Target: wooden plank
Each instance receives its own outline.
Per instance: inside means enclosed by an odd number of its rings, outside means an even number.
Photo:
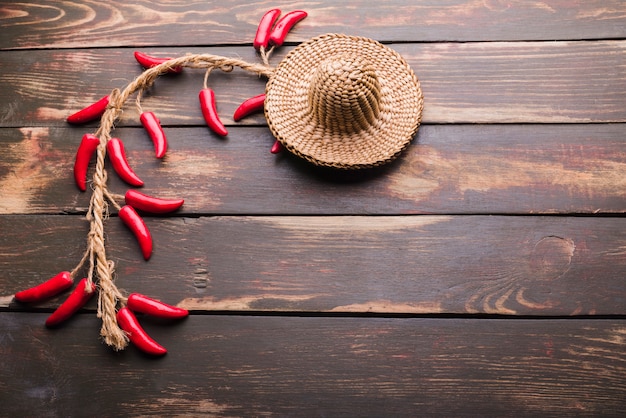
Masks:
[[[136,48],[165,57],[205,51],[260,62],[250,44],[261,14],[276,4],[231,2],[31,2],[0,4],[0,160],[0,354],[0,416],[180,415],[207,416],[320,415],[345,416],[438,415],[519,416],[626,416],[626,285],[623,279],[626,262],[626,155],[623,148],[626,118],[626,3],[616,0],[524,2],[471,1],[320,2],[280,7],[307,9],[311,16],[297,26],[271,63],[275,64],[297,43],[324,32],[338,31],[382,40],[405,56],[420,78],[426,99],[424,123],[413,145],[396,162],[380,169],[346,173],[317,168],[290,155],[269,155],[272,138],[260,114],[235,125],[230,116],[240,101],[263,91],[265,81],[238,70],[228,74],[213,71],[208,84],[217,91],[219,110],[232,133],[225,141],[213,137],[205,127],[196,101],[204,72],[188,70],[178,77],[163,77],[144,97],[143,106],[158,113],[170,138],[170,153],[159,162],[131,104],[115,132],[127,143],[131,162],[146,182],[144,191],[164,197],[184,196],[185,209],[170,217],[145,217],[156,242],[153,258],[145,263],[133,237],[111,210],[105,237],[109,255],[116,263],[116,280],[123,292],[141,292],[193,310],[191,317],[177,324],[139,318],[150,334],[171,351],[163,360],[148,359],[133,348],[114,354],[99,341],[95,299],[64,327],[48,331],[42,323],[65,295],[35,306],[15,303],[13,294],[77,263],[83,253],[88,225],[82,217],[90,194],[77,192],[70,173],[79,136],[97,126],[70,127],[63,121],[68,114],[132,80],[141,71],[131,55]],[[111,191],[122,193],[128,188],[111,174]],[[576,216],[514,216],[540,214]]]
[[[154,158],[153,145],[142,128],[120,128],[114,133],[124,140],[132,167],[146,183],[145,193],[166,197],[180,196],[187,200],[180,214],[405,214],[418,213],[520,214],[553,213],[623,213],[626,209],[626,156],[624,145],[625,124],[590,124],[585,125],[425,125],[421,127],[416,140],[396,162],[380,169],[355,172],[343,172],[321,169],[290,155],[273,155],[268,152],[273,140],[267,127],[233,127],[227,140],[218,139],[205,128],[165,128],[169,141],[168,155],[161,161]],[[0,214],[74,213],[87,210],[89,193],[80,193],[73,182],[72,171],[75,152],[85,128],[26,127],[18,129],[0,129],[0,196]],[[110,189],[122,195],[128,189],[108,166]]]
[[[626,411],[626,380],[625,321],[615,320],[498,320],[262,317],[194,316],[179,324],[161,324],[141,319],[148,332],[170,350],[163,359],[150,359],[140,355],[133,346],[115,355],[98,341],[98,322],[93,315],[80,315],[64,327],[50,332],[41,325],[46,315],[1,312],[0,317],[0,350],[13,361],[1,361],[0,402],[6,416],[97,416],[177,415],[246,416],[285,415],[338,416],[409,416],[418,411],[422,415],[457,416],[461,415],[500,416],[561,416],[565,415],[622,416]]]
[[[599,0],[580,2],[547,1],[543,2],[514,2],[450,0],[436,2],[407,0],[388,2],[345,1],[340,4],[327,0],[313,3],[281,6],[285,12],[299,7],[307,11],[310,16],[298,25],[289,36],[289,41],[298,42],[323,33],[348,31],[354,35],[366,36],[383,41],[469,41],[524,40],[602,39],[625,37],[626,7],[620,0]],[[0,10],[0,26],[3,36],[0,40],[0,48],[78,48],[148,45],[200,45],[224,43],[251,43],[263,12],[277,6],[275,2],[260,2],[230,1],[225,4],[208,1],[152,2],[143,0],[130,3],[117,1],[101,2],[51,2],[45,3],[30,1],[4,4]]]
[[[553,123],[626,122],[626,41],[599,41],[595,42],[520,42],[397,44],[391,46],[404,56],[420,78],[425,98],[424,123]],[[0,66],[0,98],[6,105],[0,112],[0,126],[63,126],[68,115],[107,94],[114,88],[122,88],[142,71],[134,59],[132,49],[105,49],[101,50],[81,50],[5,51]],[[157,81],[143,102],[145,108],[156,112],[165,125],[204,125],[197,98],[202,85],[204,71],[190,69],[179,76],[169,76]],[[243,100],[264,91],[264,80],[239,70],[228,74],[213,72],[208,83],[216,91],[219,112],[227,124],[233,124],[231,114]],[[147,51],[160,56],[179,56],[189,53],[207,53],[240,58],[248,62],[259,62],[252,47],[229,47],[215,48],[173,48]],[[138,117],[132,102],[123,115],[122,125],[138,125]],[[245,123],[265,123],[261,115]],[[275,66],[282,57],[276,56],[272,62]]]
[[[623,277],[626,266],[626,218],[566,217],[448,216],[362,216],[290,217],[252,217],[145,218],[154,240],[154,251],[150,262],[145,262],[132,235],[114,216],[105,225],[109,257],[117,263],[117,278],[120,288],[130,292],[146,293],[170,303],[201,311],[378,312],[404,314],[438,314],[455,313],[518,315],[626,315],[626,287]],[[3,305],[18,309],[29,309],[11,301],[15,292],[37,284],[60,271],[73,269],[80,259],[85,247],[87,226],[80,216],[0,216],[0,283]],[[40,307],[48,308],[58,306],[58,299]]]

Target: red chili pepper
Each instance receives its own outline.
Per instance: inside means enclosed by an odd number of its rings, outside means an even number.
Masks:
[[[199,96],[200,103],[203,116],[208,126],[217,134],[221,136],[226,136],[228,133],[225,127],[221,121],[217,112],[216,108],[215,95],[212,89],[206,88],[200,91]]]
[[[140,120],[142,124],[148,133],[151,138],[154,145],[155,149],[156,158],[163,158],[166,152],[167,148],[167,143],[166,136],[160,124],[159,120],[153,112],[143,112],[140,116]]]
[[[116,317],[118,324],[122,330],[126,332],[131,342],[138,348],[148,354],[156,356],[161,356],[167,353],[166,349],[151,338],[141,326],[133,312],[127,307],[123,307],[117,312]]]
[[[270,151],[272,154],[276,154],[280,153],[283,149],[282,143],[280,141],[276,140],[273,145]]]
[[[107,149],[109,157],[114,169],[121,179],[133,186],[143,186],[144,182],[140,179],[130,167],[126,157],[124,146],[121,140],[117,138],[111,138],[107,144]]]
[[[185,317],[189,314],[187,310],[163,303],[163,302],[153,299],[138,293],[133,293],[129,295],[127,302],[127,307],[134,312],[136,312],[163,318],[174,318],[176,319]]]
[[[173,58],[161,58],[153,57],[144,53],[135,50],[134,55],[139,64],[146,68],[151,68],[161,64]],[[167,73],[178,73],[182,72],[183,68],[182,66],[172,67],[172,68],[168,69]]]
[[[145,223],[133,207],[126,205],[119,210],[119,217],[128,228],[132,231],[136,238],[140,247],[143,256],[146,261],[150,259],[153,247],[151,234]]]
[[[77,150],[74,167],[74,175],[75,181],[79,189],[84,192],[86,189],[86,177],[88,168],[90,161],[100,142],[99,138],[91,134],[84,134]]]
[[[138,210],[154,214],[163,214],[175,211],[183,205],[184,201],[183,199],[162,199],[147,195],[131,189],[126,192],[125,197],[125,203]]]
[[[303,19],[307,17],[307,13],[305,11],[297,10],[288,13],[281,18],[276,24],[270,35],[270,43],[278,47],[282,45],[288,33],[294,25]]]
[[[109,103],[109,95],[103,97],[98,101],[75,113],[67,117],[67,122],[73,124],[79,124],[86,123],[93,120],[100,118],[105,111]]]
[[[265,94],[260,94],[244,101],[236,110],[233,117],[234,121],[238,121],[247,116],[253,113],[263,110],[265,98]]]
[[[29,303],[39,302],[52,297],[71,287],[73,283],[73,281],[68,271],[63,271],[45,282],[33,287],[16,293],[14,298],[20,302],[31,302]]]
[[[68,297],[47,319],[45,323],[46,326],[51,327],[58,325],[68,319],[89,301],[95,293],[96,287],[93,282],[88,288],[87,279],[83,278],[74,290]]]
[[[267,48],[272,27],[278,18],[281,12],[280,9],[272,9],[265,13],[262,18],[258,26],[255,38],[253,42],[253,45],[256,50],[258,50],[262,47]]]

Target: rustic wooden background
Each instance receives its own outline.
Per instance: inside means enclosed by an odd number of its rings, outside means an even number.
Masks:
[[[399,415],[624,416],[626,409],[626,2],[616,0],[511,2],[494,0],[261,2],[229,1],[85,1],[0,2],[0,364],[0,416],[187,415],[248,416],[382,416]],[[274,65],[297,43],[329,31],[377,38],[402,54],[419,76],[425,97],[423,124],[410,148],[394,164],[357,173],[320,169],[290,155],[268,153],[273,140],[261,114],[236,124],[230,116],[241,101],[264,91],[264,81],[241,71],[211,75],[209,81],[230,134],[219,140],[205,126],[196,100],[204,73],[192,70],[159,79],[142,103],[161,118],[171,146],[165,159],[159,162],[132,106],[128,106],[114,134],[124,139],[132,165],[146,183],[145,193],[187,200],[175,216],[146,218],[156,243],[152,260],[144,262],[133,238],[113,213],[106,225],[108,252],[117,263],[117,285],[193,310],[183,323],[169,324],[142,318],[142,325],[170,351],[163,359],[146,358],[133,347],[116,354],[100,342],[94,302],[61,329],[47,330],[42,323],[63,297],[34,307],[15,303],[12,294],[76,265],[85,249],[87,194],[78,192],[71,174],[75,150],[83,133],[97,128],[68,126],[64,117],[129,82],[142,71],[132,56],[135,49],[163,57],[205,52],[257,61],[251,42],[261,15],[272,7],[309,12],[272,59]],[[123,194],[127,187],[112,174],[109,188]]]

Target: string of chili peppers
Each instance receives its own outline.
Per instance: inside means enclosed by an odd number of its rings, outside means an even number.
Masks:
[[[73,175],[77,186],[81,192],[87,191],[87,172],[95,154],[96,162],[91,187],[92,192],[86,218],[90,223],[86,249],[77,266],[71,271],[64,271],[37,286],[15,293],[15,300],[24,303],[39,303],[71,288],[78,274],[87,266],[85,275],[66,299],[46,320],[45,325],[51,328],[60,325],[82,308],[94,295],[98,293],[97,316],[102,319],[101,336],[106,344],[120,351],[131,342],[143,352],[156,356],[162,356],[168,351],[151,338],[142,328],[135,314],[140,313],[159,317],[180,319],[188,316],[188,311],[133,292],[127,298],[114,283],[114,262],[108,259],[104,239],[104,220],[108,217],[110,204],[116,210],[119,218],[135,236],[144,259],[150,260],[153,246],[151,234],[140,213],[162,215],[178,210],[184,203],[184,199],[163,199],[129,189],[124,196],[111,193],[108,189],[105,162],[107,155],[117,176],[131,186],[140,187],[145,184],[130,166],[122,140],[111,136],[114,126],[130,96],[136,93],[136,103],[141,122],[154,144],[156,158],[163,158],[167,150],[167,140],[158,118],[153,112],[142,110],[141,95],[162,75],[181,72],[185,68],[206,69],[203,86],[199,93],[200,108],[208,127],[218,135],[225,137],[228,133],[218,114],[214,91],[208,87],[207,80],[212,70],[219,69],[228,73],[236,67],[268,78],[274,72],[268,61],[274,49],[281,46],[292,27],[308,15],[303,11],[289,12],[279,19],[281,12],[278,8],[263,14],[252,45],[259,53],[263,64],[256,64],[237,59],[208,54],[192,54],[177,58],[157,58],[138,51],[134,53],[135,59],[145,70],[122,90],[116,89],[93,104],[69,116],[67,122],[80,125],[100,118],[100,125],[96,132],[83,135],[76,153]],[[265,95],[258,95],[243,102],[236,110],[233,118],[236,122],[255,112],[263,110]],[[280,152],[280,144],[277,140],[270,152]]]

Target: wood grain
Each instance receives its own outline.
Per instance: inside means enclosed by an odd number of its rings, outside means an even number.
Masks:
[[[626,3],[618,0],[516,2],[493,0],[418,0],[281,3],[240,1],[29,1],[0,3],[0,355],[0,416],[415,416],[626,416],[626,282],[626,152]],[[142,106],[160,116],[170,140],[169,154],[159,162],[130,102],[115,133],[125,141],[133,167],[147,183],[143,190],[156,196],[186,198],[184,209],[170,217],[144,217],[154,237],[155,251],[149,263],[143,260],[134,238],[112,211],[104,229],[108,255],[116,264],[116,282],[126,292],[140,292],[192,310],[191,317],[176,324],[139,317],[147,332],[171,351],[156,362],[132,348],[115,354],[100,342],[95,299],[59,330],[45,329],[44,320],[65,295],[34,306],[15,303],[13,294],[77,264],[84,251],[88,225],[83,217],[90,196],[77,190],[70,173],[79,138],[97,126],[68,127],[65,117],[134,79],[142,71],[132,56],[134,49],[165,57],[204,52],[261,62],[250,44],[263,11],[276,7],[309,11],[272,58],[273,66],[298,43],[325,32],[341,32],[381,40],[403,55],[420,78],[426,101],[422,126],[414,142],[398,161],[378,169],[350,173],[320,169],[290,155],[270,155],[272,139],[262,114],[235,124],[230,115],[243,100],[264,91],[265,81],[242,71],[212,72],[208,85],[216,91],[219,111],[232,133],[225,140],[214,137],[204,125],[196,98],[205,74],[197,69],[160,79],[144,96]],[[110,190],[121,194],[128,188],[111,172]]]
[[[170,350],[164,358],[153,360],[140,355],[133,347],[116,355],[101,344],[97,337],[98,321],[93,315],[80,315],[62,328],[51,331],[43,328],[44,314],[0,313],[0,351],[14,361],[1,362],[0,398],[3,414],[14,416],[29,415],[44,416],[93,415],[126,416],[148,415],[235,416],[296,415],[321,416],[408,416],[418,409],[421,415],[462,415],[499,416],[561,416],[565,415],[622,416],[626,411],[623,394],[626,390],[625,323],[613,320],[482,320],[199,316],[195,315],[178,324],[162,324],[140,319],[150,334]]]
[[[142,258],[134,238],[116,217],[110,218],[106,225],[108,255],[117,262],[118,285],[129,292],[146,293],[196,311],[378,312],[400,314],[442,314],[453,313],[519,315],[626,315],[626,288],[622,277],[626,267],[626,218],[457,216],[404,216],[238,217],[145,218],[155,243],[152,259],[146,263]],[[3,305],[16,309],[30,308],[11,301],[14,292],[37,284],[59,271],[73,269],[82,255],[88,225],[78,216],[1,216],[0,263],[3,268],[0,277]],[[44,307],[57,306],[57,299]]]
[[[326,0],[278,6],[285,12],[298,8],[308,11],[309,17],[295,28],[287,40],[295,43],[326,32],[345,32],[348,27],[352,35],[365,36],[382,41],[469,41],[595,39],[624,38],[626,23],[626,5],[618,0],[520,2],[455,0],[440,1],[435,4],[429,1],[399,1],[376,3],[358,0],[338,2]],[[0,26],[3,36],[0,40],[0,48],[80,48],[122,46],[196,45],[251,43],[263,12],[277,6],[277,2],[204,1],[153,2],[142,0],[129,3],[117,1],[76,3],[68,1],[4,3],[0,9]]]
[[[391,46],[405,57],[420,79],[425,98],[424,123],[573,123],[626,122],[626,41],[603,41],[599,42],[519,42],[399,44]],[[0,112],[0,126],[9,127],[32,126],[64,126],[66,116],[97,100],[115,88],[122,88],[142,71],[134,58],[132,49],[105,49],[97,50],[5,51],[0,66],[0,99],[6,104]],[[204,125],[197,98],[198,92],[202,87],[204,71],[187,69],[181,76],[161,77],[143,101],[143,107],[157,113],[165,125]],[[226,123],[232,125],[232,115],[237,106],[246,99],[264,91],[266,81],[240,70],[227,74],[213,71],[208,85],[216,91],[218,110]],[[239,58],[249,62],[259,62],[252,47],[227,46],[211,48],[179,48],[147,50],[157,56],[179,56],[189,53],[206,53]],[[122,125],[138,125],[138,114],[130,102],[127,111],[123,114]],[[261,115],[245,123],[266,123]],[[272,62],[275,66],[281,58],[278,54]]]
[[[284,154],[276,156],[268,153],[273,140],[267,127],[232,127],[228,140],[218,139],[205,127],[193,128],[165,127],[170,142],[168,154],[162,161],[154,158],[153,146],[143,128],[119,128],[114,133],[124,140],[132,167],[146,183],[145,193],[172,198],[179,196],[187,200],[180,214],[409,214],[413,213],[520,214],[624,213],[626,209],[626,154],[623,146],[624,124],[567,125],[423,125],[412,145],[395,163],[379,169],[356,172],[342,172],[320,169],[293,156]],[[72,176],[74,156],[84,128],[25,127],[18,129],[0,129],[0,196],[0,214],[76,213],[86,211],[90,194],[78,192]],[[108,166],[110,190],[122,195],[128,189]]]

